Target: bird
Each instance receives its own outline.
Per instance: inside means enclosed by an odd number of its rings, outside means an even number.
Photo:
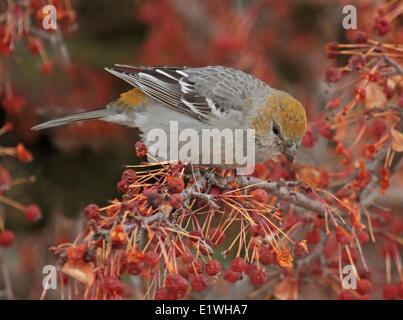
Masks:
[[[168,141],[171,137],[172,123],[177,123],[177,131],[192,130],[201,136],[207,130],[223,130],[214,133],[211,138],[225,130],[233,134],[237,129],[246,134],[216,148],[207,149],[199,140],[196,144],[196,156],[192,158],[194,162],[200,161],[203,165],[224,168],[232,168],[242,165],[233,150],[244,153],[252,150],[254,163],[262,163],[281,153],[292,163],[306,131],[307,121],[305,109],[300,102],[285,91],[272,88],[266,83],[249,74],[235,68],[220,66],[188,67],[184,66],[135,66],[124,64],[116,64],[112,67],[106,67],[105,70],[130,84],[133,88],[121,94],[119,98],[100,109],[69,115],[42,123],[33,127],[32,130],[40,130],[86,120],[100,120],[140,129],[142,142],[149,148],[155,143],[155,130],[160,129],[168,133]],[[158,160],[179,160],[172,158],[172,146],[169,146],[164,155],[154,154]],[[178,148],[185,147],[188,140],[180,140]],[[250,150],[244,146],[251,141],[252,146]],[[214,162],[214,156],[218,156],[218,161]],[[229,153],[228,159],[224,157]]]

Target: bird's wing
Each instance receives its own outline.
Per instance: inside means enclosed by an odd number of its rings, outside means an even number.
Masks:
[[[235,69],[215,66],[198,68],[176,67],[167,66],[155,67],[148,67],[124,65],[116,65],[118,68],[106,68],[106,70],[131,84],[139,89],[152,98],[179,112],[187,114],[192,117],[206,122],[211,116],[223,116],[230,110],[241,110],[243,107],[250,91],[257,86],[264,86],[265,84],[249,75]]]

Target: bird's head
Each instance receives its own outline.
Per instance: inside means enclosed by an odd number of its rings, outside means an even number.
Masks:
[[[252,123],[255,130],[256,142],[264,148],[266,147],[272,153],[281,153],[292,163],[298,148],[305,134],[307,122],[305,110],[300,102],[284,91],[275,90],[268,95],[263,105],[258,108],[256,117]]]

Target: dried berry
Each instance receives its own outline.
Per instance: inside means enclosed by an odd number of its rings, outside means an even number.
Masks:
[[[229,282],[234,283],[240,279],[240,273],[232,270],[233,269],[229,268],[225,270],[223,275],[223,279]]]
[[[221,271],[221,264],[216,260],[213,259],[206,263],[205,267],[205,271],[208,275],[213,276],[214,276],[220,273]]]
[[[339,69],[335,67],[332,66],[328,67],[325,73],[325,76],[328,81],[332,83],[336,83],[339,81],[340,81],[342,73],[341,73],[340,69]]]
[[[197,274],[202,272],[203,268],[203,263],[199,260],[194,260],[194,261],[190,263],[187,265],[187,269],[188,273],[193,274]]]
[[[184,278],[181,276],[177,274],[172,274],[168,276],[167,276],[165,280],[165,285],[167,289],[171,292],[175,294],[180,298],[184,296],[187,290],[188,286],[188,281]]]
[[[352,235],[348,234],[344,229],[339,226],[337,226],[336,229],[336,238],[339,243],[343,245],[345,245],[349,244],[352,240]]]
[[[150,267],[154,267],[158,265],[159,263],[159,255],[157,252],[153,251],[149,251],[147,252],[146,252],[143,260],[146,266]]]
[[[265,246],[260,246],[258,249],[259,258],[259,262],[263,264],[264,265],[275,264],[277,259],[276,260],[276,255],[274,251],[272,250],[271,250]]]
[[[166,288],[160,288],[156,290],[155,296],[155,300],[175,300],[177,299],[176,295],[171,292]]]
[[[114,278],[110,277],[112,278],[107,278],[103,283],[104,288],[112,295],[123,295],[125,288],[125,287],[124,283],[120,280],[116,278]]]
[[[362,31],[358,31],[355,36],[355,43],[362,44],[367,42],[368,38],[368,37],[367,33],[366,33]]]
[[[246,265],[246,264],[243,258],[239,257],[237,257],[233,259],[231,263],[231,269],[236,272],[241,272],[245,271]]]
[[[266,273],[263,271],[258,269],[253,271],[249,274],[250,282],[255,286],[259,286],[263,284],[267,281],[268,277]]]
[[[184,187],[184,182],[182,179],[174,177],[168,177],[168,184],[170,189],[172,193],[180,193],[183,191]]]
[[[183,199],[182,195],[178,193],[171,195],[169,200],[172,207],[172,208],[177,209],[179,209],[183,207],[184,200]]]
[[[131,169],[127,169],[122,173],[121,180],[126,180],[129,184],[133,184],[137,179],[137,175],[136,171],[135,171]]]
[[[160,193],[155,191],[156,192],[152,192],[147,195],[147,201],[152,208],[155,209],[159,207],[161,205],[162,201],[162,197]]]
[[[100,211],[98,206],[94,204],[90,204],[84,209],[84,213],[87,218],[92,219],[97,219],[99,217]]]
[[[191,282],[191,285],[194,291],[199,292],[205,289],[208,285],[208,280],[206,276],[202,274],[199,274],[194,277]]]
[[[147,148],[145,144],[141,142],[137,142],[135,145],[135,149],[136,151],[137,157],[142,157],[146,155],[147,153]]]

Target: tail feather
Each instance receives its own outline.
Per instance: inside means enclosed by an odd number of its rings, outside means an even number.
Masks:
[[[40,130],[53,127],[64,125],[78,121],[89,120],[101,119],[111,114],[110,110],[103,108],[105,109],[101,109],[80,113],[66,116],[45,122],[35,126],[30,129],[34,130]]]

